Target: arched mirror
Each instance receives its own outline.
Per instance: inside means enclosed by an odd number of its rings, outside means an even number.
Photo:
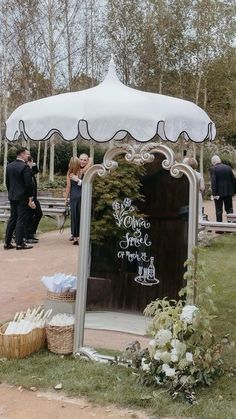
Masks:
[[[177,299],[179,290],[183,287],[184,263],[191,254],[192,248],[196,245],[197,225],[197,181],[193,170],[188,166],[176,162],[172,150],[165,146],[154,143],[146,145],[136,145],[124,144],[107,152],[102,165],[94,165],[86,175],[83,187],[80,242],[84,244],[79,253],[79,294],[76,305],[76,314],[77,324],[75,338],[75,350],[83,344],[84,311],[108,310],[141,313],[152,300],[165,297]],[[92,226],[90,231],[91,218]]]

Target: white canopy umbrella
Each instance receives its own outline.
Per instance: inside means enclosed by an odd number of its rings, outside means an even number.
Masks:
[[[213,140],[216,133],[215,126],[206,113],[194,103],[185,100],[153,93],[145,92],[127,87],[117,77],[113,59],[111,59],[108,72],[103,82],[95,87],[81,91],[61,94],[26,103],[17,108],[8,119],[6,125],[6,138],[11,141],[18,138],[22,132],[26,139],[39,140],[46,140],[55,132],[59,133],[63,139],[71,141],[77,138],[92,139],[98,142],[104,142],[114,139],[118,140],[126,137],[127,133],[137,141],[144,142],[151,140],[158,134],[162,140],[176,141],[182,132],[186,138],[198,143],[207,139]]]

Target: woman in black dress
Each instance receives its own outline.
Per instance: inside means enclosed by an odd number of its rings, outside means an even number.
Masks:
[[[77,157],[72,157],[70,160],[67,175],[66,200],[66,204],[70,200],[71,222],[71,229],[72,239],[73,245],[78,245],[79,243],[80,216],[81,198],[82,179],[87,169],[91,166],[91,162],[87,154],[81,154],[79,158]]]

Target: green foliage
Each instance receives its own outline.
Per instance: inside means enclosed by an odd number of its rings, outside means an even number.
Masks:
[[[0,185],[0,192],[2,192],[6,191],[6,187],[4,185]]]
[[[45,180],[40,182],[39,185],[38,189],[42,191],[47,190],[47,191],[51,189],[58,189],[65,188],[66,186],[66,177],[60,178],[62,177],[56,177],[54,180],[54,181]]]
[[[112,202],[116,200],[122,201],[126,197],[130,198],[132,201],[143,200],[140,191],[141,182],[140,177],[144,169],[134,165],[130,165],[124,161],[121,157],[118,161],[119,165],[119,169],[115,170],[109,175],[105,177],[98,177],[94,180],[93,185],[92,220],[91,225],[91,238],[94,243],[103,244],[107,239],[116,240],[119,238],[122,233],[122,229],[117,227],[114,221],[113,215]]]
[[[7,160],[9,163],[15,160],[16,158],[16,147],[14,144],[13,146],[9,148],[7,156]]]
[[[213,289],[210,284],[206,285],[206,279],[203,265],[197,262],[198,251],[194,250],[192,258],[186,262],[188,270],[185,276],[188,285],[180,291],[180,296],[184,297],[188,291],[188,299],[193,297],[194,283],[201,281],[201,291],[197,295],[196,306],[187,304],[184,300],[177,301],[164,299],[151,302],[144,311],[145,315],[151,318],[150,333],[152,338],[147,349],[140,352],[140,347],[135,343],[136,347],[129,348],[127,356],[132,359],[133,364],[139,371],[141,382],[146,384],[167,387],[174,399],[182,393],[190,403],[196,403],[194,388],[200,385],[210,386],[216,376],[223,374],[222,345],[215,342],[215,337],[212,330],[211,323],[215,316],[215,308],[213,296]]]

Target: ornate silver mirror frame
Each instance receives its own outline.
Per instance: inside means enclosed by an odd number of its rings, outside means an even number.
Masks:
[[[95,176],[107,176],[113,170],[117,169],[118,163],[113,159],[117,156],[124,154],[127,162],[139,165],[151,162],[155,159],[154,154],[159,153],[166,156],[162,163],[163,168],[170,171],[171,176],[179,179],[183,174],[187,176],[189,183],[189,210],[188,233],[188,258],[191,257],[193,248],[197,245],[198,219],[198,181],[194,171],[191,167],[181,163],[176,163],[174,153],[169,147],[156,143],[139,143],[135,142],[118,145],[107,151],[102,164],[97,164],[91,167],[86,173],[83,180],[81,211],[80,234],[80,240],[77,277],[79,278],[78,285],[78,291],[76,300],[75,315],[75,324],[74,353],[77,353],[79,349],[83,346],[87,291],[87,283],[89,275],[90,245],[91,206],[92,198],[92,183]],[[194,297],[187,296],[188,302],[193,303]]]

